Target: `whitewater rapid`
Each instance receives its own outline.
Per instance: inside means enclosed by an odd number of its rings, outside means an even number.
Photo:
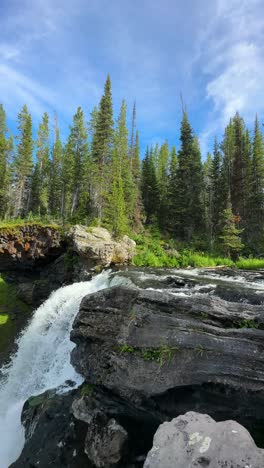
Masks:
[[[84,296],[110,286],[111,276],[110,272],[103,272],[90,281],[77,283],[61,288],[52,294],[47,301],[38,308],[28,326],[17,341],[18,349],[12,358],[9,365],[0,371],[3,375],[0,382],[0,468],[6,468],[17,459],[21,452],[24,444],[24,431],[20,421],[23,404],[30,396],[39,394],[49,389],[57,387],[63,384],[68,380],[74,381],[77,385],[81,383],[82,379],[70,364],[70,353],[74,346],[70,339],[70,333],[74,319],[79,309],[80,303]]]

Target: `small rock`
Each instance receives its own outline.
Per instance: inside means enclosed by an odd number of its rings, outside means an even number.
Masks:
[[[94,416],[94,419],[89,426],[85,442],[85,452],[92,463],[98,468],[108,468],[116,466],[124,457],[128,435],[124,428],[113,418],[107,421],[103,415]]]

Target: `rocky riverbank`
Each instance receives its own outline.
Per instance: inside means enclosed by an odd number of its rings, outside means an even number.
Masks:
[[[7,281],[16,285],[18,296],[25,302],[34,307],[40,305],[52,292],[63,285],[78,281],[90,279],[93,274],[111,265],[125,265],[130,263],[135,252],[135,242],[125,236],[117,242],[106,229],[77,225],[67,230],[54,226],[43,226],[37,224],[0,228],[0,273],[4,273]]]
[[[51,391],[25,403],[22,419],[26,428],[27,440],[22,454],[13,467],[36,466],[43,468],[47,466],[79,468],[85,467],[156,468],[169,468],[171,458],[176,468],[210,467],[263,468],[263,451],[258,449],[246,430],[239,423],[247,428],[258,444],[264,446],[264,317],[263,304],[264,284],[260,273],[246,283],[242,276],[203,272],[195,276],[190,272],[147,273],[133,270],[117,274],[123,277],[123,285],[103,290],[85,297],[73,325],[71,337],[76,345],[72,352],[72,364],[86,380],[78,390],[69,390],[65,397]],[[147,457],[153,443],[153,437],[160,424],[173,419],[178,420],[160,428],[154,440],[154,448]],[[236,424],[228,422],[218,426],[214,421],[236,420]],[[237,439],[233,441],[231,435],[237,433]],[[225,296],[225,286],[230,286]],[[171,443],[167,444],[168,433]],[[202,414],[187,413],[191,411]]]

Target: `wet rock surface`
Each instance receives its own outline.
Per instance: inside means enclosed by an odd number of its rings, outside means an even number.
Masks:
[[[72,391],[62,395],[58,395],[55,391],[49,391],[41,395],[29,399],[24,406],[22,416],[22,420],[26,433],[26,442],[22,453],[17,461],[10,466],[13,468],[31,468],[35,467],[44,468],[50,467],[59,468],[87,468],[92,467],[87,457],[84,453],[83,449],[85,441],[85,429],[84,424],[76,420],[71,413],[71,407],[74,396],[76,392]]]
[[[39,447],[55,458],[52,465],[57,468],[78,466],[132,468],[197,468],[246,468],[260,468],[264,466],[263,451],[255,446],[264,446],[264,330],[263,285],[258,275],[251,278],[251,284],[243,285],[243,273],[193,272],[171,271],[165,272],[130,269],[114,274],[124,284],[100,291],[84,298],[74,323],[71,338],[76,345],[72,352],[72,363],[85,380],[83,385],[66,396],[58,395],[49,403],[32,408],[28,403],[24,406],[23,419],[27,432],[27,442],[20,458],[13,467],[38,466]],[[63,422],[59,427],[59,440],[66,440],[69,427],[74,429],[66,445],[58,452],[58,438],[51,442],[49,437],[42,435],[41,428],[52,433],[53,420],[51,408],[56,408],[55,414],[63,413]],[[71,465],[73,450],[79,455],[78,465]],[[57,457],[59,452],[64,461]],[[68,401],[63,407],[63,399]],[[166,426],[158,427],[166,421]]]
[[[252,438],[246,429],[234,421],[215,422],[210,416],[193,412],[189,412],[184,415],[178,417],[169,422],[163,423],[159,428],[154,437],[153,443],[153,447],[149,453],[144,464],[144,468],[170,468],[174,467],[181,468],[260,468],[264,467],[264,450],[257,448]]]
[[[72,354],[72,362],[76,369],[92,384],[101,384],[125,397],[136,399],[158,395],[173,388],[190,385],[201,385],[205,383],[225,384],[237,389],[242,388],[255,391],[264,389],[264,378],[263,374],[264,364],[264,310],[262,305],[241,304],[226,302],[215,296],[204,295],[185,297],[175,296],[170,293],[129,288],[120,286],[97,292],[83,299],[79,313],[74,323],[71,338],[77,345]]]

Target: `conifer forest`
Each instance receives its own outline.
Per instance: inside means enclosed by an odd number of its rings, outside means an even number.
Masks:
[[[53,122],[45,112],[38,127],[36,138],[33,139],[31,111],[25,104],[18,114],[17,134],[13,136],[7,129],[5,108],[0,106],[0,216],[1,220],[23,219],[27,220],[48,219],[63,224],[79,223],[89,225],[106,227],[118,237],[124,234],[141,233],[147,230],[160,233],[161,237],[175,240],[176,245],[206,252],[218,252],[228,257],[249,256],[261,256],[264,251],[264,149],[261,125],[256,115],[253,133],[248,130],[242,116],[236,113],[227,124],[221,141],[214,139],[212,155],[208,153],[206,159],[202,159],[198,139],[194,133],[187,112],[183,108],[180,132],[180,148],[170,147],[167,142],[149,147],[141,155],[139,130],[137,126],[135,104],[131,115],[127,116],[126,101],[122,102],[119,114],[115,119],[113,112],[110,76],[108,75],[99,105],[91,111],[89,122],[80,106],[76,111],[65,142],[61,140],[59,124],[55,115]],[[127,125],[128,120],[133,122],[130,129]]]

